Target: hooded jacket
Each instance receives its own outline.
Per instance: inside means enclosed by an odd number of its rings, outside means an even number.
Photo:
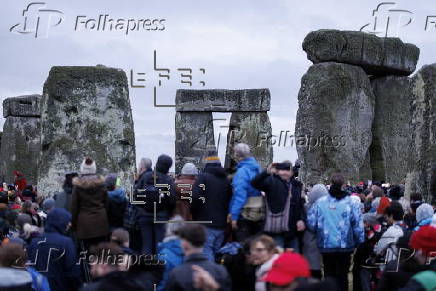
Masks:
[[[194,221],[212,221],[212,223],[207,224],[204,226],[220,229],[225,229],[227,222],[227,217],[229,204],[232,194],[232,189],[230,183],[222,166],[216,162],[211,164],[206,164],[206,166],[203,173],[199,175],[193,187],[192,198],[193,199],[191,209],[192,217]],[[204,197],[204,203],[201,198],[201,197]],[[200,185],[204,185],[203,189]]]
[[[361,211],[360,204],[352,201],[351,197],[346,195],[346,193],[330,192],[330,194],[319,198],[309,210],[307,220],[309,229],[316,233],[318,247],[321,253],[336,252],[352,252],[357,245],[364,242],[364,229]]]
[[[89,175],[83,175],[80,177],[75,177],[73,180],[73,189],[71,209],[72,215],[72,229],[77,232],[77,239],[87,239],[105,236],[109,234],[109,226],[107,213],[108,201],[108,197],[104,183],[105,181],[103,177],[91,174]]]
[[[261,196],[260,191],[256,189],[251,185],[251,181],[256,175],[260,173],[261,169],[254,157],[249,157],[240,161],[237,166],[237,170],[233,178],[232,184],[233,188],[233,195],[231,199],[230,206],[230,211],[232,220],[238,220],[242,209],[247,201],[248,197]]]
[[[181,240],[174,236],[175,237],[163,239],[165,240],[158,245],[158,249],[159,257],[160,255],[164,261],[165,259],[165,268],[162,279],[159,284],[157,290],[161,291],[165,290],[169,275],[174,268],[182,264],[183,262],[184,255],[183,251],[181,247]]]
[[[71,220],[71,216],[64,208],[54,208],[47,216],[45,231],[42,235],[33,239],[28,250],[29,258],[34,269],[39,272],[43,272],[46,276],[49,282],[51,290],[75,290],[78,286],[80,282],[80,270],[77,264],[76,248],[71,238],[65,235],[67,227]]]

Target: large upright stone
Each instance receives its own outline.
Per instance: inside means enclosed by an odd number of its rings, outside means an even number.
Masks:
[[[270,94],[269,89],[256,89],[234,90],[215,89],[203,90],[189,90],[179,89],[176,94],[176,111],[203,111],[226,112],[244,111],[253,112],[265,112],[270,110]]]
[[[100,66],[94,67],[52,67],[45,83],[41,105],[42,110],[41,127],[41,153],[39,167],[38,188],[41,193],[48,195],[60,190],[66,172],[73,171],[79,171],[80,165],[85,156],[90,156],[96,161],[98,174],[118,173],[124,187],[129,190],[133,182],[135,170],[135,143],[133,123],[126,75],[122,70]]]
[[[24,174],[28,184],[36,184],[37,180],[37,165],[40,148],[40,103],[41,95],[34,94],[8,98],[3,101],[3,115],[6,119],[3,128],[3,133],[0,154],[0,170],[2,178],[7,182],[12,183],[14,179],[13,171],[17,170]]]
[[[404,43],[398,38],[383,38],[367,33],[355,31],[323,30],[317,30],[309,33],[304,40],[303,45],[303,50],[307,52],[308,59],[314,63],[327,62],[331,61],[350,64],[362,67],[369,75],[386,75],[390,74],[397,75],[409,75],[415,70],[419,55],[419,48],[412,44]]]
[[[299,105],[295,131],[297,152],[302,165],[301,176],[304,183],[311,183],[326,182],[332,173],[336,171],[341,171],[349,181],[357,182],[360,175],[359,171],[363,164],[372,139],[371,129],[374,113],[374,97],[368,77],[362,69],[352,65],[328,62],[312,65],[302,79],[301,87],[298,97]]]
[[[235,169],[237,162],[234,158],[233,148],[236,143],[245,143],[249,145],[252,153],[261,166],[266,168],[273,161],[273,151],[271,142],[268,142],[272,133],[270,121],[267,112],[258,112],[254,113],[248,112],[233,112],[230,119],[229,128],[227,139],[227,145],[225,165],[225,169]]]
[[[375,110],[373,126],[372,125],[373,140],[370,149],[371,161],[371,165],[373,176],[373,180],[384,181],[394,184],[399,184],[404,180],[408,171],[408,161],[411,151],[411,104],[412,100],[411,83],[411,79],[407,77],[393,76],[387,76],[372,80],[371,83],[375,97]]]
[[[216,152],[214,139],[213,120],[212,112],[176,112],[175,121],[176,138],[175,143],[175,151],[176,159],[175,170],[177,174],[179,174],[184,164],[189,162],[195,164],[200,170],[204,168],[204,158],[211,152]]]
[[[406,183],[406,193],[408,194],[417,192],[422,194],[429,203],[436,203],[436,192],[432,192],[431,185],[431,178],[433,174],[433,168],[436,164],[436,68],[436,64],[425,66],[418,71],[413,78],[412,83],[412,91],[413,95],[412,102],[412,117],[411,130],[412,150],[413,156],[410,161],[410,171],[407,176]]]

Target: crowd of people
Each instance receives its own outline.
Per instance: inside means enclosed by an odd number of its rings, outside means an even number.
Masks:
[[[362,182],[351,186],[340,172],[333,174],[328,184],[304,185],[298,178],[299,166],[287,161],[272,164],[263,170],[252,154],[248,145],[241,143],[234,146],[234,157],[238,162],[235,171],[230,173],[224,169],[219,158],[215,154],[204,158],[204,169],[198,169],[193,163],[186,163],[177,177],[169,173],[173,163],[172,157],[163,154],[159,156],[154,167],[150,158],[141,158],[132,193],[127,192],[118,174],[99,175],[96,163],[91,157],[85,158],[77,172],[66,173],[62,189],[51,198],[27,183],[23,174],[16,171],[14,184],[4,183],[0,190],[0,290],[207,290],[360,290],[364,291],[381,290],[436,290],[436,222],[435,207],[418,192],[404,198],[404,185],[391,185],[379,182]]]

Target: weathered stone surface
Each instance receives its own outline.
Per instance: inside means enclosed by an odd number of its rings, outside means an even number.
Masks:
[[[436,193],[431,191],[431,185],[432,169],[436,164],[436,68],[436,64],[431,65],[427,65],[420,69],[414,76],[412,82],[412,117],[411,130],[412,150],[413,156],[410,161],[410,171],[407,175],[406,182],[406,194],[415,193],[421,193],[426,199],[426,201],[436,203]]]
[[[400,184],[404,179],[408,170],[408,160],[411,150],[411,104],[412,100],[411,83],[411,79],[407,77],[393,76],[388,76],[372,80],[371,83],[375,97],[375,112],[372,130],[373,138],[370,150],[373,180],[380,181],[385,181],[394,184]]]
[[[26,95],[15,97],[8,98],[3,101],[3,117],[6,118],[10,116],[23,117],[41,117],[40,104],[41,95],[37,94],[32,95]]]
[[[5,121],[3,128],[0,159],[1,175],[6,182],[13,183],[14,179],[13,171],[17,170],[24,174],[28,184],[36,184],[37,180],[37,166],[40,148],[40,119],[35,117],[21,117],[9,116]]]
[[[366,153],[364,161],[361,166],[359,170],[360,181],[366,182],[369,180],[373,180],[373,176],[371,166],[371,164],[370,149],[368,149],[367,153]]]
[[[247,112],[234,112],[231,116],[229,125],[229,129],[227,139],[227,144],[225,168],[230,169],[234,169],[237,163],[237,162],[234,158],[233,148],[236,143],[245,143],[249,145],[253,155],[262,167],[266,167],[273,161],[273,152],[272,145],[266,137],[270,137],[272,133],[270,121],[267,112],[253,112],[255,113]]]
[[[211,112],[176,112],[175,121],[176,138],[175,143],[175,153],[176,157],[175,170],[178,175],[181,169],[185,163],[190,162],[195,164],[199,170],[204,168],[203,158],[207,157],[209,152],[216,152],[214,137],[213,122],[213,117]]]
[[[270,94],[269,89],[256,89],[234,90],[213,89],[209,90],[177,90],[176,99],[176,111],[209,111],[220,112],[243,111],[250,111],[248,112],[261,111],[265,112],[270,110]]]
[[[133,176],[135,172],[135,141],[133,123],[126,74],[121,70],[99,66],[94,67],[52,67],[45,83],[41,103],[42,114],[41,121],[41,153],[38,174],[38,188],[41,193],[48,195],[60,190],[65,173],[71,171],[79,171],[80,165],[84,157],[89,156],[95,160],[97,165],[97,172],[101,174],[118,173],[124,187],[129,190],[133,182]]]
[[[309,33],[304,40],[303,44],[303,48],[306,52],[309,60],[315,63],[326,62],[332,61],[360,66],[370,75],[409,75],[415,70],[419,55],[419,48],[412,44],[404,43],[398,38],[383,38],[367,33],[356,31],[322,30],[318,30]]]
[[[303,136],[308,138],[296,140],[297,152],[302,165],[301,176],[304,183],[311,183],[326,182],[332,173],[339,170],[343,173],[348,180],[355,182],[359,181],[359,171],[363,164],[372,139],[371,128],[374,115],[374,97],[368,77],[362,69],[352,65],[328,62],[312,65],[302,79],[300,91],[298,96],[299,106],[297,114],[295,133],[297,137]]]

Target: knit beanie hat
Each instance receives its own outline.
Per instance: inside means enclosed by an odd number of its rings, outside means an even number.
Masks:
[[[384,214],[386,208],[390,206],[390,203],[389,198],[385,197],[382,197],[381,196],[379,205],[377,209],[377,214]]]
[[[196,167],[193,163],[186,163],[181,170],[181,174],[186,175],[198,175],[198,169]]]
[[[48,198],[44,200],[42,204],[43,209],[45,212],[49,211],[53,208],[55,207],[55,200],[52,198]]]
[[[205,164],[213,164],[217,163],[221,164],[220,160],[218,156],[209,156],[205,158],[204,161]]]
[[[96,163],[91,158],[87,157],[83,160],[83,161],[80,167],[80,174],[96,174]]]
[[[416,210],[416,221],[419,222],[425,219],[431,218],[434,214],[434,211],[432,206],[431,205],[427,203],[423,203],[423,204],[419,206]]]
[[[432,223],[429,225],[420,227],[418,231],[414,232],[411,237],[409,245],[416,250],[421,250],[425,254],[429,254],[436,251],[436,213],[432,219]]]

